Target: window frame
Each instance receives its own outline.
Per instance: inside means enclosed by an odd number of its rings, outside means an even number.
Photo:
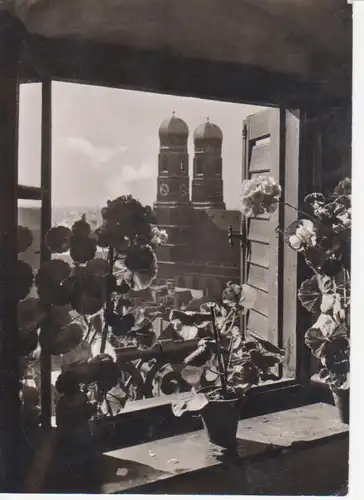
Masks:
[[[318,100],[323,96],[321,92],[312,92],[313,88],[320,88],[309,82],[306,87],[293,76],[254,68],[209,61],[198,61],[169,55],[160,50],[144,51],[128,48],[104,47],[102,43],[84,42],[72,42],[61,40],[45,40],[40,37],[33,36],[34,46],[43,50],[40,59],[44,65],[40,72],[46,72],[48,85],[55,81],[121,88],[201,98],[211,98],[223,101],[300,109],[302,116],[300,127],[300,161],[299,171],[308,173],[307,155],[301,155],[303,144],[309,140],[310,123],[306,119],[309,114],[307,110],[309,100],[314,95]],[[309,388],[309,380],[307,367],[308,354],[300,347],[297,352],[297,361],[299,376],[295,379],[276,384],[274,388],[267,386],[256,387],[251,391],[250,408],[244,410],[244,416],[259,412],[261,407],[267,413],[278,405],[279,409],[288,406],[294,401],[295,406],[314,400],[314,394]],[[50,182],[51,170],[51,119],[44,106],[42,110],[42,176],[42,181]],[[195,420],[187,416],[179,423],[169,418],[170,402],[165,405],[157,405],[158,411],[165,412],[172,433],[185,432],[196,425]],[[42,230],[45,231],[50,225],[50,211],[51,195],[50,188],[43,192],[42,200],[48,208],[42,212]],[[151,410],[134,410],[132,418],[143,421],[154,418],[155,412],[151,403]],[[104,66],[105,73],[100,75],[99,63],[107,50],[109,58],[119,62],[112,68]],[[48,380],[44,389],[43,402],[48,408],[43,415],[43,425],[48,426],[50,404],[48,392]],[[128,421],[131,411],[110,419],[110,424],[114,429],[117,422]],[[257,78],[267,80],[263,92],[252,84]],[[43,374],[48,377],[47,373],[50,357],[45,353],[43,357]],[[143,71],[134,72],[136,65],[147,70],[153,60],[154,72]],[[76,62],[92,54],[90,65],[81,65]],[[204,85],[197,83],[196,74],[205,74]],[[295,85],[299,85],[302,91],[302,97],[298,98],[295,92]],[[169,79],[166,85],[164,67],[169,67]],[[224,75],[224,81],[219,78],[209,78],[209,74]],[[43,105],[50,96],[49,88],[45,91]],[[42,258],[47,260],[47,251],[43,247]],[[298,275],[302,276],[302,269],[298,266]],[[62,60],[62,66],[54,63],[58,60]],[[311,183],[305,182],[305,190]],[[303,313],[300,309],[299,315],[300,321]],[[148,82],[144,75],[150,75]],[[312,148],[312,139],[308,148]],[[239,82],[238,87],[232,82]]]
[[[244,409],[244,417],[260,414],[262,407],[266,412],[273,411],[276,407],[285,408],[283,395],[286,394],[287,399],[292,399],[292,394],[296,405],[299,401],[307,402],[307,389],[308,377],[301,372],[299,376],[282,379],[278,382],[263,385],[252,389],[248,410]],[[45,234],[51,223],[51,153],[52,149],[51,136],[52,111],[51,100],[51,79],[42,83],[42,168],[41,179],[42,187],[41,191],[42,211],[41,234]],[[51,364],[51,355],[43,351],[41,358],[42,382],[41,400],[42,418],[43,427],[51,427],[51,384],[50,380]],[[171,397],[165,397],[166,404],[153,404],[153,397],[148,401],[143,410],[128,411],[127,414],[133,413],[137,420],[142,419],[144,426],[150,427],[144,422],[154,415],[154,407],[159,408],[163,415],[170,410]],[[115,428],[130,418],[122,414],[110,418],[110,425]],[[41,252],[41,262],[50,259],[49,250],[43,246]],[[183,429],[187,432],[195,423],[187,417],[184,421]],[[299,170],[297,148],[293,153],[292,149],[290,154],[295,154],[297,171],[297,177]],[[277,402],[273,398],[275,391],[278,395]],[[302,398],[297,399],[297,395],[302,393]],[[172,425],[171,429],[180,427]],[[298,323],[298,315],[295,322]],[[282,116],[285,111],[281,111]],[[284,149],[284,154],[288,153]]]
[[[45,235],[51,227],[52,207],[51,189],[52,187],[52,83],[51,79],[44,79],[39,83],[41,87],[41,173],[40,186],[31,186],[18,184],[16,195],[17,202],[20,200],[33,200],[40,201],[40,264],[51,259],[51,254],[45,243]],[[51,428],[51,410],[52,406],[51,395],[51,373],[52,369],[51,354],[42,348],[40,358],[41,380],[40,402],[41,410],[41,422],[43,428]],[[30,82],[21,84],[25,85]]]

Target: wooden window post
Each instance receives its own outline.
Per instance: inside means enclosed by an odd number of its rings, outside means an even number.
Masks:
[[[20,58],[20,51],[25,31],[22,24],[16,19],[6,12],[0,12],[0,491],[12,492],[16,490],[19,484],[20,434],[19,366],[17,320],[17,289],[16,285],[17,253],[17,192],[18,170],[18,65]]]

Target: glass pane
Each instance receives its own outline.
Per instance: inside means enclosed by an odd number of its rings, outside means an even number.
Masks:
[[[37,308],[31,300],[38,297],[37,290],[33,279],[33,285],[27,294],[25,288],[20,298],[22,299],[19,304],[19,326],[21,338],[24,339],[25,344],[29,343],[29,348],[33,348],[28,354],[22,358],[24,363],[23,397],[25,404],[30,405],[35,404],[32,414],[36,415],[36,409],[40,404],[40,388],[41,384],[40,369],[40,358],[39,343],[32,344],[34,336],[39,335],[39,329],[34,328]],[[29,200],[18,200],[18,225],[26,230],[30,230],[32,235],[31,243],[26,249],[27,243],[27,237],[24,238],[24,251],[19,252],[18,259],[32,268],[34,280],[40,266],[41,234],[41,207],[40,202]],[[53,420],[55,415],[55,405],[57,398],[57,392],[54,386],[56,379],[59,374],[60,356],[52,356],[52,394],[53,398],[52,411]],[[27,331],[26,339],[22,334]]]
[[[39,187],[41,180],[41,112],[42,90],[41,83],[25,83],[20,85],[19,96],[19,138],[18,161],[18,184],[23,185]]]
[[[32,233],[33,238],[31,246],[26,249],[26,251],[19,253],[19,258],[31,266],[35,275],[40,266],[41,230],[41,206],[40,202],[31,200],[18,200],[18,225],[28,228]],[[31,295],[35,296],[36,290],[32,289]]]
[[[18,239],[21,240],[22,251],[18,253],[18,258],[21,272],[20,299],[18,306],[18,325],[21,342],[22,355],[21,364],[23,377],[21,393],[24,413],[27,419],[32,418],[34,425],[36,420],[40,418],[40,381],[39,350],[38,338],[39,330],[36,325],[35,303],[33,301],[37,296],[36,289],[34,285],[27,291],[27,270],[30,266],[34,277],[39,269],[40,261],[40,227],[41,215],[39,202],[24,200],[18,200],[18,224],[23,229],[18,234]],[[29,238],[29,230],[32,236]]]

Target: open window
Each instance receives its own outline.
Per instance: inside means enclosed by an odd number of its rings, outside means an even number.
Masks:
[[[278,388],[297,386],[302,374],[298,373],[297,311],[296,306],[297,268],[296,255],[285,248],[276,227],[286,225],[296,216],[293,209],[285,208],[270,216],[246,220],[243,245],[228,248],[227,226],[232,223],[236,231],[240,229],[240,186],[236,181],[241,175],[241,157],[243,166],[243,180],[261,174],[273,176],[282,185],[284,199],[296,207],[298,203],[300,121],[298,112],[276,109],[214,102],[224,133],[222,164],[226,208],[205,210],[187,208],[176,214],[170,208],[158,209],[161,217],[160,223],[170,235],[170,241],[160,250],[158,279],[150,294],[134,298],[139,305],[154,308],[161,304],[177,307],[187,307],[195,302],[217,299],[227,282],[246,282],[256,289],[258,299],[256,305],[245,318],[243,334],[256,333],[286,350],[286,358],[279,374]],[[164,115],[154,119],[149,126],[128,127],[127,119],[119,116],[111,123],[108,109],[103,110],[100,102],[104,93],[108,94],[106,106],[112,102],[117,109],[133,92],[55,83],[52,101],[50,82],[43,84],[42,139],[42,189],[38,189],[39,233],[41,241],[51,223],[69,225],[85,213],[88,219],[94,217],[96,226],[100,220],[98,212],[107,199],[127,192],[152,205],[157,199],[157,192],[151,193],[151,180],[158,177],[158,126]],[[127,346],[117,346],[117,353],[129,396],[127,403],[128,413],[138,409],[140,400],[145,400],[144,407],[171,403],[175,394],[189,390],[180,377],[181,364],[187,352],[193,350],[194,343],[184,344],[167,320],[154,322],[156,330],[170,354],[157,355],[156,351],[134,352]],[[41,357],[43,422],[49,424],[54,411],[54,382],[60,366],[44,352]],[[187,144],[187,154],[179,162],[186,168],[190,157],[190,167],[183,175],[198,175],[197,165],[205,160],[196,154],[193,168],[194,147],[192,141]],[[129,137],[129,143],[118,141],[108,147],[91,139],[104,136],[108,128],[123,131],[122,137]],[[148,158],[143,159],[143,151],[137,143],[143,131],[155,140],[147,152]],[[159,155],[161,173],[165,176],[168,150],[163,143],[163,154]],[[211,105],[208,101],[199,101],[201,118]],[[83,135],[93,113],[100,119]],[[51,257],[41,244],[39,257],[44,260]],[[73,97],[78,96],[73,107],[65,108],[63,104]],[[186,98],[176,97],[171,108],[176,109]],[[252,403],[251,414],[259,410],[260,404]],[[51,177],[52,137],[54,166]],[[68,134],[67,124],[73,122],[72,133]],[[158,99],[163,102],[164,97],[150,95],[150,99]],[[256,392],[261,395],[266,389],[260,386]],[[177,161],[172,146],[171,161]],[[137,158],[140,165],[132,166],[133,159]],[[138,93],[144,102],[148,95]],[[270,397],[275,384],[269,384]],[[163,177],[163,182],[169,187],[170,181]],[[241,116],[246,116],[241,131]],[[139,105],[134,95],[134,109]],[[231,119],[236,124],[229,130]],[[172,182],[180,182],[172,174]],[[83,111],[86,122],[81,118]],[[100,99],[93,99],[99,93]],[[117,417],[123,419],[123,412]]]
[[[255,307],[245,318],[244,334],[257,333],[285,350],[285,360],[278,374],[280,380],[254,389],[245,410],[247,416],[284,406],[293,394],[302,402],[307,394],[308,372],[302,358],[302,332],[305,326],[302,310],[296,306],[298,276],[302,274],[296,254],[284,245],[277,227],[285,227],[296,218],[295,207],[302,202],[302,192],[306,191],[317,173],[308,153],[316,149],[312,138],[314,126],[324,133],[324,120],[311,119],[307,112],[213,101],[214,106],[226,106],[228,120],[234,135],[225,132],[223,145],[223,187],[227,208],[187,210],[185,216],[183,211],[162,210],[160,224],[166,228],[173,240],[161,248],[160,267],[155,293],[143,298],[144,304],[153,308],[158,300],[170,305],[178,294],[179,306],[186,307],[191,300],[198,304],[205,297],[216,298],[227,281],[247,282],[257,290],[258,300]],[[32,200],[39,213],[38,249],[34,254],[42,261],[51,258],[44,244],[44,236],[51,224],[78,217],[86,211],[88,217],[97,212],[108,197],[97,198],[102,191],[100,180],[110,173],[110,160],[116,158],[118,166],[108,184],[115,197],[126,191],[138,197],[138,181],[142,182],[150,204],[156,200],[157,192],[153,193],[151,179],[158,176],[158,126],[165,117],[164,112],[149,129],[154,141],[147,141],[152,155],[148,163],[138,156],[140,172],[133,168],[129,158],[130,148],[125,142],[128,133],[123,134],[121,144],[119,124],[113,124],[107,134],[109,115],[102,120],[92,103],[101,103],[93,97],[100,91],[115,95],[116,103],[123,92],[127,92],[129,105],[131,95],[146,99],[146,93],[49,82],[38,83],[42,101],[40,131],[41,141],[40,176],[38,185],[29,186],[26,179],[18,188],[18,198]],[[167,321],[157,321],[156,329],[168,346],[162,353],[155,351],[140,351],[118,347],[117,354],[130,395],[124,411],[114,417],[122,423],[132,412],[147,425],[139,440],[148,439],[152,415],[160,415],[161,420],[170,418],[170,401],[189,388],[181,383],[180,370],[183,359],[196,345],[192,342],[184,342],[173,333]],[[271,216],[246,220],[243,245],[228,246],[228,226],[233,223],[235,231],[240,231],[239,199],[240,195],[241,161],[243,165],[243,180],[261,174],[269,174],[280,182],[287,205]],[[43,426],[50,426],[53,409],[52,373],[59,369],[48,352],[41,353],[41,397]],[[189,158],[189,170],[185,158],[178,160],[178,175],[163,181],[169,191],[171,185],[175,193],[181,193],[181,175],[198,176],[197,165],[193,166],[194,146],[192,141],[186,145],[178,138],[181,149],[187,147]],[[56,128],[60,126],[57,97],[62,88],[72,89],[77,98],[73,118],[63,124],[63,131]],[[76,109],[81,96],[86,97],[89,91],[92,95],[91,102],[84,98],[85,120],[95,128],[88,138],[77,136],[77,120],[83,115]],[[194,422],[187,419],[181,424],[176,422],[168,430],[159,428],[155,437],[164,432],[177,432],[193,428]],[[136,137],[133,147],[139,156],[141,124],[134,124]],[[69,205],[60,210],[54,204],[60,192]],[[204,101],[201,108],[201,117],[208,115],[211,101]],[[114,132],[118,130],[117,143],[107,146],[107,141]],[[225,151],[235,163],[235,171],[224,172],[233,163],[224,157]],[[209,202],[213,193],[220,192],[220,184],[213,190],[209,189],[206,194]],[[67,149],[62,161],[55,154],[60,147]],[[87,192],[86,179],[95,181],[91,193]],[[95,202],[90,213],[85,206],[91,198]],[[205,195],[198,182],[199,197]],[[203,161],[200,151],[194,159]],[[57,163],[51,171],[52,156]],[[169,153],[163,145],[163,158]],[[182,178],[187,193],[188,181]],[[106,142],[97,145],[100,136]],[[124,126],[127,132],[129,126],[126,119]],[[99,118],[92,121],[92,113]],[[185,245],[192,242],[192,250]],[[187,169],[180,171],[182,163]],[[172,286],[165,284],[172,279]],[[68,132],[69,122],[73,130]],[[161,173],[166,174],[162,164]],[[174,101],[171,110],[177,107]],[[53,87],[53,107],[51,96]],[[62,97],[68,102],[66,94]]]

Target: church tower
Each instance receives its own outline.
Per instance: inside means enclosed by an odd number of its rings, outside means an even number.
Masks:
[[[183,273],[183,266],[179,263],[183,261],[189,239],[192,221],[192,212],[190,202],[189,185],[188,138],[189,131],[185,122],[174,115],[163,121],[159,129],[160,148],[158,162],[157,199],[154,206],[159,226],[168,232],[168,242],[160,247],[157,251],[159,266],[158,276],[163,279],[178,278],[179,274]]]
[[[173,114],[173,116],[163,121],[159,129],[160,147],[158,163],[158,188],[156,206],[174,206],[189,204],[189,176],[188,153],[187,144],[189,131],[185,122]]]
[[[193,164],[192,197],[192,204],[194,208],[204,208],[225,209],[223,198],[222,161],[222,143],[223,137],[221,129],[207,119],[205,123],[197,127],[194,133],[194,144],[195,152]]]

